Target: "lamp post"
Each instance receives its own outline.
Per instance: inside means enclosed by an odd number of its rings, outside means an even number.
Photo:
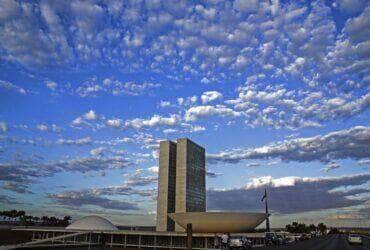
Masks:
[[[266,221],[266,232],[270,232],[270,224],[269,219],[268,204],[267,189],[268,188],[265,188],[265,192],[263,198],[265,201],[265,205]]]

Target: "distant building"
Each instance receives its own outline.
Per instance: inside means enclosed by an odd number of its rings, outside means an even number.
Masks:
[[[175,225],[174,221],[168,216],[168,213],[189,212],[204,212],[206,209],[206,190],[205,179],[206,175],[205,166],[205,149],[190,140],[186,138],[177,139],[177,143],[170,141],[163,141],[160,143],[159,166],[158,196],[157,203],[157,222],[156,231],[183,231],[184,229],[178,225]]]

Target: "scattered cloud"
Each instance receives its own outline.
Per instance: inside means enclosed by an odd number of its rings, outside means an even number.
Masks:
[[[160,102],[159,106],[163,108],[163,107],[167,107],[171,106],[171,103],[168,101],[160,101]]]
[[[206,175],[207,177],[211,178],[215,178],[223,174],[221,173],[219,173],[208,171],[207,170]]]
[[[156,183],[158,179],[158,175],[149,176],[145,176],[144,173],[143,169],[138,169],[132,174],[126,174],[125,176],[125,180],[123,186],[131,187],[140,186],[145,186],[154,183]]]
[[[3,122],[0,122],[0,132],[4,133],[8,131],[8,127],[7,123]]]
[[[153,167],[149,167],[148,170],[149,171],[155,174],[157,174],[159,171],[159,167],[157,166],[151,166]]]
[[[25,89],[21,87],[17,86],[10,82],[2,80],[0,80],[0,89],[2,89],[8,91],[13,91],[19,94],[26,95],[27,93]]]
[[[370,159],[362,159],[364,160],[359,160],[358,163],[360,165],[365,165],[370,164]]]
[[[50,131],[57,133],[60,133],[62,129],[58,126],[54,124],[50,125],[44,124],[38,124],[36,127],[38,130],[43,132]]]
[[[208,154],[207,157],[208,162],[213,163],[222,162],[233,163],[237,163],[243,160],[252,159],[262,159],[277,158],[286,161],[292,161],[303,162],[314,161],[329,162],[332,160],[349,158],[354,159],[368,158],[370,155],[370,151],[368,146],[370,143],[370,127],[357,126],[349,129],[332,132],[325,135],[320,135],[307,138],[298,138],[270,144],[260,147],[252,149],[226,151],[218,154]]]
[[[135,129],[148,128],[160,126],[170,126],[179,125],[180,121],[180,117],[175,114],[173,114],[168,117],[163,117],[159,115],[155,115],[148,119],[135,118],[135,119],[125,121],[125,127],[131,127]]]
[[[248,163],[244,166],[249,167],[257,167],[261,166],[261,164],[257,162],[250,162],[252,163]]]
[[[47,88],[53,91],[57,91],[56,90],[58,86],[59,85],[55,82],[51,81],[46,81],[45,84]]]
[[[370,174],[360,174],[355,175],[336,177],[316,177],[318,178],[289,176],[280,178],[274,178],[270,176],[265,176],[254,178],[243,187],[239,188],[220,190],[208,190],[207,205],[210,210],[232,210],[263,211],[263,205],[260,201],[266,186],[268,186],[269,201],[270,207],[273,211],[273,213],[284,214],[296,213],[326,209],[340,208],[359,205],[366,203],[366,199],[359,199],[355,200],[350,197],[360,194],[367,193],[370,191],[362,188],[352,190],[348,192],[330,192],[334,189],[343,186],[360,185],[370,181]]]
[[[83,137],[85,138],[75,139],[62,139],[64,138],[58,139],[56,143],[60,145],[72,145],[79,146],[88,145],[92,144],[93,140],[89,137]]]
[[[48,127],[47,126],[43,124],[39,124],[38,126],[37,124],[37,129],[41,131],[47,131],[48,129]]]
[[[323,171],[328,172],[333,170],[336,169],[340,168],[342,166],[338,163],[334,162],[329,162],[331,163],[328,163],[324,169],[323,170]]]
[[[92,77],[92,78],[86,81],[79,86],[76,90],[77,95],[81,97],[95,97],[102,94],[110,94],[115,96],[126,95],[137,96],[147,94],[154,89],[160,88],[162,85],[158,83],[153,83],[145,82],[141,83],[131,82],[122,82],[113,78],[106,78],[100,83],[96,77]]]
[[[27,188],[27,186],[21,183],[14,183],[9,181],[5,181],[2,188],[14,192],[21,194],[32,193]]]
[[[184,116],[186,121],[197,121],[198,119],[205,118],[212,116],[218,116],[225,117],[223,116],[236,117],[240,117],[242,113],[233,110],[223,105],[210,106],[208,105],[206,106],[198,106],[192,107],[186,111],[185,116]]]
[[[201,96],[202,103],[204,104],[215,101],[215,100],[220,99],[222,98],[222,94],[220,92],[216,91],[206,91],[208,92],[204,92]]]
[[[67,160],[61,160],[46,162],[37,161],[33,159],[12,161],[11,163],[0,163],[1,170],[0,175],[0,180],[3,181],[14,182],[16,185],[21,184],[27,185],[38,178],[49,177],[61,172],[77,172],[81,173],[96,172],[112,169],[120,169],[132,166],[134,165],[126,158],[119,156],[115,156],[111,157],[100,157],[94,158],[92,157],[78,158]]]
[[[106,125],[110,127],[116,128],[120,128],[121,127],[123,122],[122,121],[121,119],[116,119],[112,118],[114,119],[109,119],[106,121]]]
[[[81,193],[70,191],[72,192],[67,192],[60,194],[52,194],[48,195],[48,198],[52,199],[57,205],[61,205],[69,207],[77,208],[90,205],[99,207],[107,209],[124,210],[138,210],[137,204],[124,201],[115,200],[102,197],[89,193]]]
[[[90,149],[90,153],[92,156],[96,156],[100,157],[103,156],[104,152],[104,151],[108,150],[104,147],[97,147],[99,148],[95,148],[91,150]]]
[[[6,195],[0,194],[0,202],[3,204],[13,205],[22,204],[18,202],[12,197],[10,197]]]

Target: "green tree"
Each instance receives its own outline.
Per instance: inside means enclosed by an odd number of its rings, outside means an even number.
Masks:
[[[317,230],[317,228],[314,224],[310,224],[308,227],[309,231],[312,232]]]
[[[319,223],[317,227],[318,229],[321,233],[321,234],[325,234],[327,229],[327,226],[323,223]]]
[[[64,216],[64,217],[62,221],[62,226],[63,226],[65,227],[69,225],[71,218],[71,216]]]

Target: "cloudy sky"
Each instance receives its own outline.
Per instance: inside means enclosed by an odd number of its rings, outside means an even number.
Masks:
[[[370,223],[370,2],[365,0],[305,1],[210,0],[205,1],[34,1],[0,0],[0,209],[24,209],[35,215],[72,215],[74,219],[89,214],[101,214],[118,224],[155,225],[158,160],[158,144],[160,140],[188,137],[207,149],[207,206],[209,210],[264,211],[260,199],[265,186],[269,187],[273,226],[282,226],[294,220],[310,223],[324,222],[330,225],[364,226]]]

